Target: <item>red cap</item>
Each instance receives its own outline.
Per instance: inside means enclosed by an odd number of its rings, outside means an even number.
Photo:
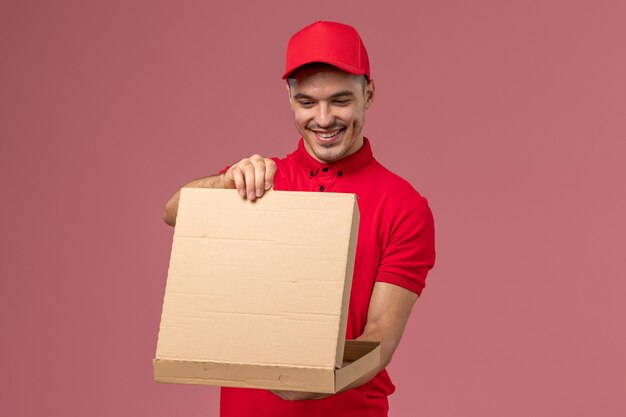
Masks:
[[[370,71],[368,55],[364,45],[358,33],[352,26],[335,22],[319,21],[302,29],[291,37],[288,44],[286,62],[286,71],[281,78],[285,79],[299,67],[309,63],[320,62],[329,64],[356,75],[366,75],[370,80]]]

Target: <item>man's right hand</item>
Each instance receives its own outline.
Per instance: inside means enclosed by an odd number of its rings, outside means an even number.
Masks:
[[[229,167],[227,171],[222,174],[197,179],[190,182],[183,186],[193,188],[228,188],[237,189],[242,198],[246,198],[253,201],[257,198],[262,197],[265,191],[270,189],[273,185],[274,176],[277,169],[276,163],[272,159],[262,157],[259,155],[255,155],[241,160],[235,164]],[[174,226],[176,222],[180,193],[179,189],[170,199],[167,203],[164,214],[164,221],[169,225]]]
[[[276,164],[272,159],[263,157],[257,154],[247,158],[245,158],[233,165],[223,174],[224,184],[224,188],[233,188],[237,189],[241,197],[253,200],[263,196],[264,192],[272,187],[274,178],[277,168]]]

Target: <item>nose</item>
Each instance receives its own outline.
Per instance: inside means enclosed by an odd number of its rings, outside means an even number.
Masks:
[[[334,117],[328,104],[324,102],[320,102],[318,107],[318,111],[316,115],[315,120],[316,124],[321,128],[327,128],[333,126],[334,122]]]

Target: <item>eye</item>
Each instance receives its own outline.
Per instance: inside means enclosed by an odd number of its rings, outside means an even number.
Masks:
[[[346,105],[351,101],[347,99],[335,99],[333,102],[334,104],[342,106],[342,105]]]
[[[299,101],[299,104],[303,107],[307,108],[313,106],[314,103],[311,101],[306,100],[302,101]]]

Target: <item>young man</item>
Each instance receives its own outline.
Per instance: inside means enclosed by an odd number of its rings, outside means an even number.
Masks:
[[[219,174],[189,182],[185,187],[230,188],[237,189],[242,198],[259,199],[270,188],[281,190],[355,193],[359,196],[360,224],[346,338],[381,341],[382,361],[381,367],[336,395],[247,389],[221,388],[221,415],[225,417],[266,416],[270,417],[295,416],[388,416],[388,397],[395,389],[385,369],[398,345],[413,305],[424,286],[426,276],[435,259],[433,218],[426,200],[405,181],[382,166],[373,157],[370,141],[363,136],[365,113],[373,103],[375,90],[371,77],[367,52],[356,30],[348,25],[320,21],[304,28],[293,36],[288,45],[286,71],[284,75],[296,126],[301,136],[297,150],[283,159],[263,157],[256,155],[241,160]],[[167,203],[164,217],[167,224],[175,225],[179,196],[178,191]]]

